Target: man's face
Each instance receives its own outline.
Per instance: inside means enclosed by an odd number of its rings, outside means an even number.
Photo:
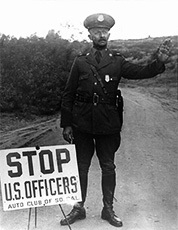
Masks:
[[[107,44],[107,42],[109,38],[110,34],[109,35],[109,30],[105,28],[93,28],[88,32],[90,32],[89,37],[92,40],[95,45],[99,46],[103,47],[101,46],[106,46]]]

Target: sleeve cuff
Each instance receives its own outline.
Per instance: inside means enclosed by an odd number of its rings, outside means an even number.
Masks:
[[[165,71],[165,64],[157,59],[156,58],[155,65],[156,63],[156,68],[159,74],[160,73],[161,73]]]
[[[61,122],[60,126],[63,128],[68,127],[66,126],[71,126],[72,124],[72,113],[69,111],[63,108],[61,110]]]

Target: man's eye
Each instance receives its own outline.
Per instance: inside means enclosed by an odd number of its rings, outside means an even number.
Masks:
[[[106,34],[108,33],[105,31],[98,31],[100,32],[95,32],[95,35]]]

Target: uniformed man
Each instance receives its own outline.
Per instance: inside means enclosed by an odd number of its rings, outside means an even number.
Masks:
[[[71,212],[67,215],[67,219],[61,220],[61,225],[71,224],[78,220],[86,218],[86,213],[84,205],[86,199],[87,189],[88,173],[92,157],[95,151],[98,158],[102,173],[102,182],[103,208],[101,214],[101,218],[107,221],[113,226],[120,227],[123,225],[122,221],[118,218],[113,209],[113,201],[116,182],[116,177],[114,160],[115,154],[120,145],[120,134],[122,123],[122,118],[120,108],[117,101],[118,97],[118,87],[121,77],[129,79],[136,79],[151,78],[161,73],[165,70],[164,62],[167,60],[169,52],[169,46],[164,44],[160,48],[156,59],[150,64],[144,67],[129,63],[119,53],[111,51],[107,47],[107,43],[110,35],[109,32],[115,23],[114,19],[110,16],[106,14],[101,13],[92,15],[86,18],[83,25],[89,30],[89,37],[93,43],[91,50],[76,57],[71,70],[62,99],[61,122],[61,126],[63,129],[63,136],[66,141],[73,142],[76,146],[77,157],[82,195],[82,202],[75,204]]]

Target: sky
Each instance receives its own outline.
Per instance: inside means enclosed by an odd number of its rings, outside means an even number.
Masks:
[[[83,25],[85,18],[91,14],[98,13],[105,13],[109,14],[114,18],[116,23],[109,33],[111,33],[110,40],[115,39],[136,39],[145,38],[149,36],[154,37],[169,36],[178,35],[178,15],[177,11],[178,7],[178,0],[0,0],[0,34],[10,35],[18,38],[23,37],[25,38],[35,34],[40,37],[45,37],[50,29],[56,32],[60,31],[62,38],[70,39],[72,34],[74,35],[74,39],[83,40],[88,38],[88,32]]]

